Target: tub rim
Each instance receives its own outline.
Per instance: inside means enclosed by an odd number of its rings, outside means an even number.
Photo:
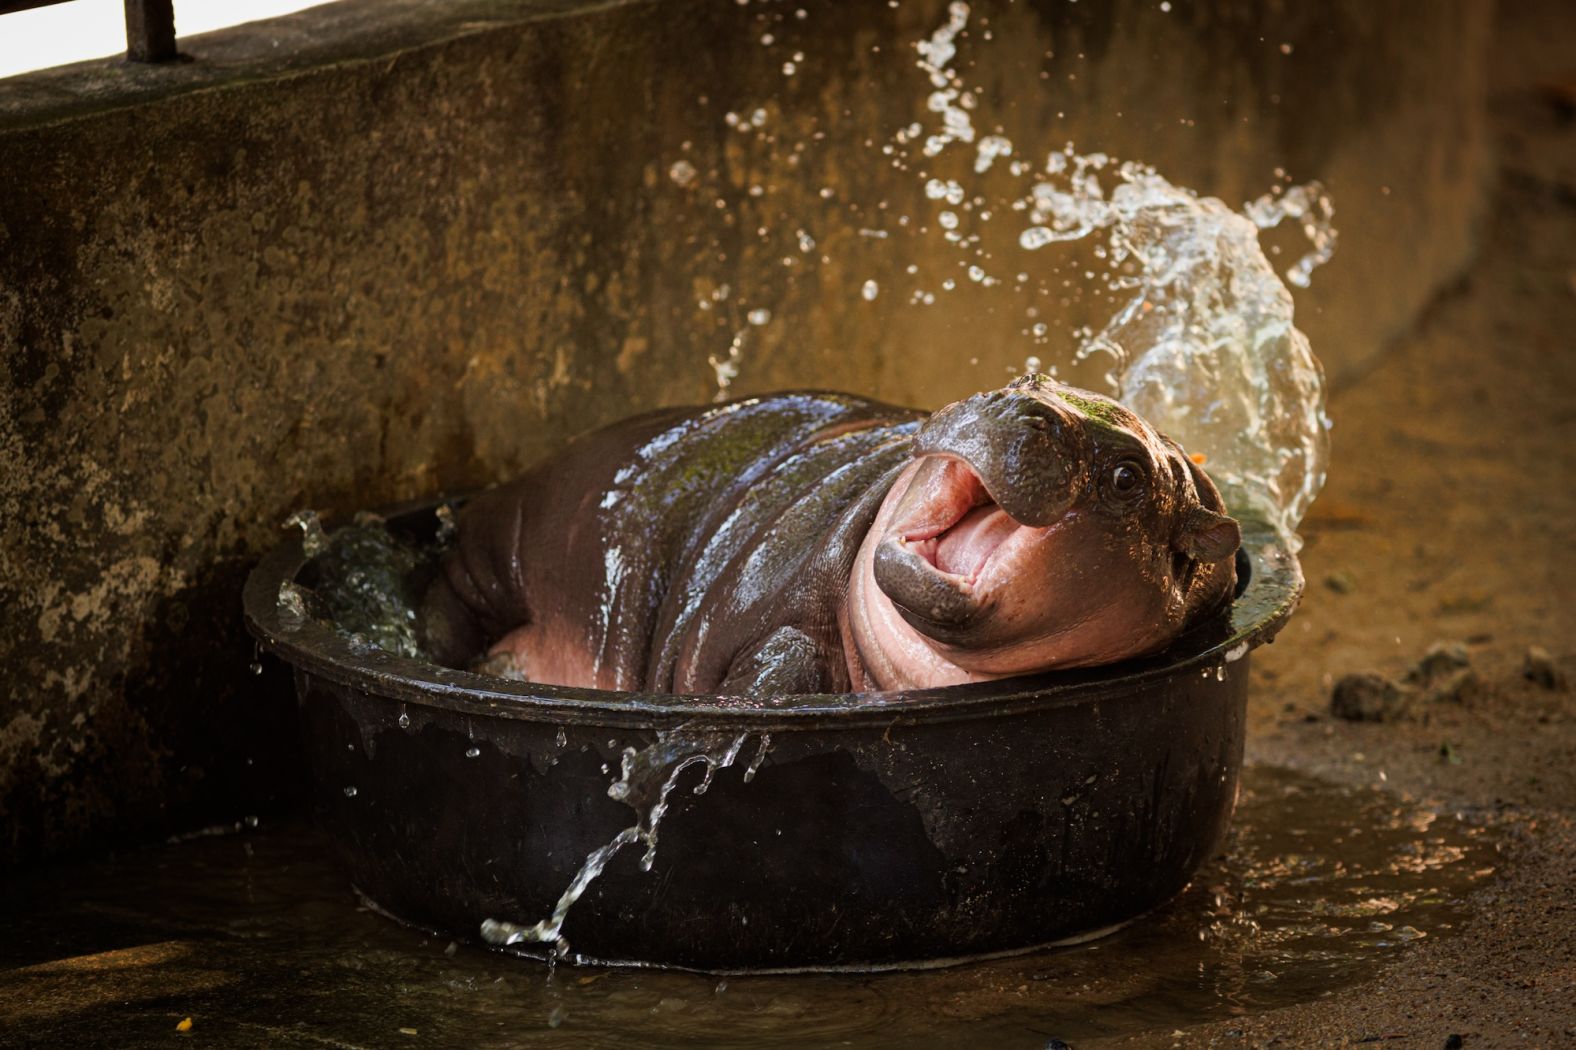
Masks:
[[[260,647],[302,672],[407,705],[441,709],[477,717],[659,730],[767,732],[942,723],[1008,715],[1033,707],[1091,704],[1145,692],[1144,686],[1194,673],[1217,674],[1278,634],[1298,604],[1305,583],[1298,560],[1286,540],[1264,523],[1244,519],[1239,568],[1246,564],[1249,579],[1225,611],[1181,637],[1160,654],[1101,668],[1054,671],[957,686],[903,691],[798,695],[767,699],[715,694],[660,694],[516,682],[358,646],[326,623],[309,615],[301,625],[288,625],[277,606],[280,586],[295,579],[307,562],[303,535],[295,530],[255,565],[243,588],[244,623]],[[382,516],[393,525],[454,501],[439,499],[394,507]]]

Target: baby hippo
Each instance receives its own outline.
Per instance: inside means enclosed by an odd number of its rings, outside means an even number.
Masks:
[[[648,414],[592,432],[517,480],[475,498],[457,516],[457,539],[423,601],[424,640],[437,661],[459,667],[487,652],[490,667],[543,683],[653,692],[770,695],[937,687],[1044,670],[1104,664],[1152,652],[1225,605],[1233,592],[1240,531],[1208,477],[1176,444],[1113,400],[1032,373],[997,391],[971,396],[931,415],[835,393],[790,393]]]

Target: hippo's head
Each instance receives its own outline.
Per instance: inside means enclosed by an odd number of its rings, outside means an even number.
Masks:
[[[929,684],[1111,662],[1158,650],[1194,621],[1218,608],[1232,592],[1240,532],[1205,473],[1173,442],[1116,401],[1032,374],[1003,389],[966,398],[937,412],[920,429],[914,443],[916,461],[894,486],[863,549],[851,596],[851,627],[873,681],[886,687]]]

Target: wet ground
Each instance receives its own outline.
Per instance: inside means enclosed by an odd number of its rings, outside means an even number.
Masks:
[[[1095,944],[948,970],[902,974],[729,978],[669,972],[547,968],[402,928],[359,905],[317,831],[303,823],[230,829],[64,872],[41,872],[7,894],[0,921],[12,933],[0,950],[0,1044],[164,1046],[190,1016],[189,1039],[223,1046],[690,1046],[978,1045],[1032,1047],[1132,1032],[1161,1031],[1327,997],[1373,978],[1385,965],[1425,939],[1458,937],[1468,917],[1465,900],[1497,870],[1496,837],[1477,822],[1398,803],[1394,796],[1267,767],[1250,768],[1228,852],[1164,911]]]
[[[360,909],[309,827],[268,823],[81,867],[44,871],[5,886],[0,908],[0,1045],[150,1045],[180,1038],[222,1046],[575,1045],[1046,1045],[1056,1038],[1078,1046],[1331,1046],[1375,1043],[1398,1047],[1576,1046],[1576,694],[1522,676],[1528,646],[1548,649],[1557,675],[1576,679],[1576,232],[1576,116],[1549,83],[1576,81],[1571,20],[1550,4],[1507,14],[1493,103],[1504,162],[1479,262],[1365,381],[1333,397],[1334,455],[1329,486],[1306,525],[1309,595],[1281,641],[1256,657],[1246,791],[1229,852],[1165,911],[1095,945],[939,972],[865,977],[728,978],[544,968],[427,938]],[[1464,645],[1471,678],[1415,694],[1384,722],[1350,722],[1330,716],[1330,688],[1343,674],[1371,670],[1398,681],[1435,641]]]

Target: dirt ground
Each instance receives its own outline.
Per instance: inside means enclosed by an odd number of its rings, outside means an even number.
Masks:
[[[1492,111],[1500,142],[1501,171],[1480,257],[1458,288],[1441,298],[1413,335],[1361,381],[1332,396],[1333,457],[1328,486],[1305,525],[1308,595],[1280,642],[1260,655],[1254,674],[1249,760],[1283,765],[1339,781],[1366,783],[1496,823],[1507,833],[1500,874],[1477,900],[1476,917],[1461,935],[1414,950],[1380,980],[1322,1001],[1176,1033],[1167,1041],[1187,1046],[1576,1046],[1576,692],[1526,681],[1522,667],[1529,646],[1543,646],[1568,684],[1576,675],[1576,282],[1576,61],[1551,49],[1576,45],[1576,18],[1554,13],[1538,18],[1504,8]],[[1419,689],[1404,709],[1386,721],[1351,721],[1331,716],[1332,684],[1348,673],[1374,671],[1399,682],[1435,642],[1464,644],[1472,678],[1453,697]]]

